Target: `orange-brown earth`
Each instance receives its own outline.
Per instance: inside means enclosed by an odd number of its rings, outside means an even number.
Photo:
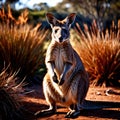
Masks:
[[[114,88],[99,87],[95,87],[91,85],[88,92],[86,99],[89,101],[85,104],[85,108],[90,108],[88,109],[81,110],[81,113],[79,117],[74,119],[77,120],[114,120],[120,120],[120,89]],[[34,117],[34,113],[39,110],[42,110],[48,108],[48,106],[46,102],[43,94],[42,87],[41,85],[35,85],[37,86],[33,86],[26,89],[26,91],[31,91],[30,93],[23,95],[22,94],[22,99],[23,107],[26,112],[24,113],[26,113],[25,118],[26,116],[27,120],[70,120],[70,118],[64,118],[65,114],[68,112],[68,108],[62,107],[63,106],[58,106],[57,113],[51,116],[42,117],[36,118]],[[97,107],[96,108],[92,109],[93,107]]]

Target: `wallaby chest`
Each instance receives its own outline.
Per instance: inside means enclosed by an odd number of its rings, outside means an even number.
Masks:
[[[61,74],[64,68],[64,66],[66,55],[65,51],[62,46],[58,46],[56,49],[55,53],[54,51],[55,59],[54,61],[55,65],[56,71],[60,73]]]
[[[59,73],[57,74],[61,74],[63,72],[64,66],[65,63],[68,62],[72,63],[73,60],[72,59],[73,53],[71,49],[71,46],[67,43],[60,44],[54,43],[55,44],[51,44],[48,49],[47,52],[47,61],[53,61],[55,65],[55,70]]]

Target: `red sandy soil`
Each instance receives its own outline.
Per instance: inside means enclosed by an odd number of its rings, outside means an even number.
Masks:
[[[85,106],[86,106],[86,108],[90,107],[90,109],[85,109],[86,110],[81,110],[81,113],[79,117],[74,119],[77,120],[120,120],[120,89],[113,88],[99,87],[90,86],[86,99],[88,101]],[[22,101],[24,110],[27,111],[27,114],[25,115],[27,119],[28,120],[72,120],[69,118],[64,118],[64,117],[68,111],[68,108],[63,107],[59,106],[58,105],[57,113],[51,116],[47,117],[43,117],[35,118],[33,114],[39,110],[47,109],[48,107],[47,103],[46,102],[43,93],[41,84],[40,86],[36,85],[37,86],[34,86],[27,88],[27,91],[31,91],[30,93],[23,95],[22,96]],[[108,90],[108,94],[106,94],[106,90]],[[99,107],[97,108],[91,109],[94,107]],[[106,107],[103,107],[104,106]]]

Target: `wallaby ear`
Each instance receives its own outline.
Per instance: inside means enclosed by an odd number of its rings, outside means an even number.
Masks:
[[[72,14],[68,15],[66,19],[68,21],[66,21],[70,28],[71,24],[75,23],[74,22],[76,17],[76,13],[70,13]]]
[[[46,16],[48,23],[52,25],[55,25],[57,20],[54,16],[53,14],[49,13],[47,13]]]

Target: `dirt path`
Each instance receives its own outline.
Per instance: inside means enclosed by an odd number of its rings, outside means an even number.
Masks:
[[[90,86],[90,88],[89,90],[86,98],[88,101],[86,102],[84,107],[88,109],[86,109],[81,111],[81,115],[77,118],[75,120],[111,120],[120,120],[120,89],[110,88],[103,88]],[[42,86],[34,86],[28,89],[27,90],[27,91],[32,90],[34,91],[30,93],[23,96],[22,99],[24,105],[24,109],[28,111],[30,113],[25,116],[28,117],[28,120],[32,120],[36,119],[33,116],[33,115],[36,111],[48,108],[48,106],[44,98],[42,90]],[[71,120],[67,118],[64,118],[65,114],[68,112],[68,108],[63,108],[65,107],[58,106],[57,113],[54,115],[47,117],[41,118],[37,118],[37,120]],[[91,109],[93,106],[97,108],[95,109]],[[101,106],[104,106],[104,108],[101,108]],[[107,89],[107,93],[106,91]]]

